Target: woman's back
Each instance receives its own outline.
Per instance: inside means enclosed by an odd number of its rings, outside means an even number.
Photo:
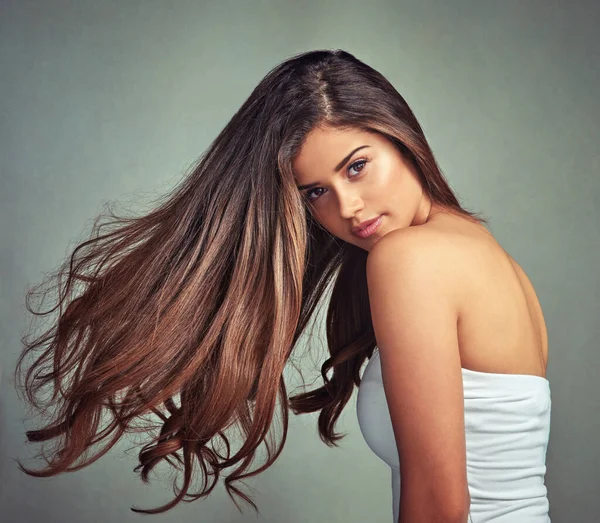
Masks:
[[[464,219],[445,214],[440,214],[432,218],[424,226],[446,235],[455,249],[448,249],[448,261],[457,264],[457,274],[461,275],[464,292],[458,323],[458,340],[462,367],[476,371],[495,373],[530,374],[545,377],[548,357],[548,338],[542,310],[534,289],[526,273],[498,243],[483,225],[471,223]]]

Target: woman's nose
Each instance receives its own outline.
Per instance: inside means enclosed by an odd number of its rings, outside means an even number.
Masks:
[[[340,211],[340,215],[344,218],[350,219],[355,215],[357,211],[361,209],[363,205],[362,200],[357,194],[353,193],[349,193],[347,194],[338,196],[339,200]]]

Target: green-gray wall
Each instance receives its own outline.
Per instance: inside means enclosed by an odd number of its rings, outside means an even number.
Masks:
[[[175,184],[272,66],[294,53],[317,48],[344,48],[385,74],[413,107],[450,182],[467,208],[488,214],[494,235],[530,275],[544,308],[550,338],[549,375],[553,404],[546,481],[553,522],[600,522],[598,375],[600,368],[599,333],[600,201],[599,153],[600,87],[599,3],[575,1],[326,1],[311,2],[239,1],[117,1],[2,0],[0,7],[0,342],[2,374],[0,400],[0,520],[8,522],[110,522],[140,521],[128,507],[150,508],[172,499],[171,480],[162,467],[150,486],[143,485],[132,472],[137,456],[126,441],[88,469],[50,479],[34,479],[18,471],[15,457],[32,466],[36,448],[25,445],[23,418],[27,412],[11,387],[10,376],[20,348],[19,336],[29,320],[23,309],[24,290],[60,261],[107,201],[144,202]],[[391,522],[390,471],[364,443],[356,420],[355,395],[338,428],[348,434],[337,450],[326,447],[316,435],[316,416],[292,417],[287,445],[276,465],[251,482],[261,514],[259,522]],[[180,507],[152,521],[241,522],[255,517],[250,508],[241,516],[220,485],[207,500]],[[301,362],[308,382],[316,376],[322,348]],[[297,382],[297,375],[289,372],[290,391]]]

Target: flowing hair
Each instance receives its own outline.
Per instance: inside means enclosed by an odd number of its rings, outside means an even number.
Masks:
[[[23,349],[14,372],[18,390],[31,405],[45,414],[51,406],[56,409],[45,427],[25,432],[29,442],[56,441],[51,453],[41,453],[48,465],[41,471],[18,467],[31,476],[46,477],[83,468],[109,451],[125,433],[142,432],[150,438],[140,451],[136,471],[147,484],[150,471],[163,460],[183,472],[183,483],[172,501],[155,509],[130,509],[153,515],[210,494],[224,468],[238,465],[223,481],[236,506],[235,493],[259,511],[252,499],[232,483],[265,471],[279,457],[286,439],[289,408],[296,414],[318,411],[319,437],[330,447],[345,435],[334,432],[336,421],[361,380],[359,371],[376,346],[369,306],[366,277],[366,251],[331,235],[316,222],[296,185],[292,163],[310,130],[322,125],[376,132],[390,139],[414,164],[426,195],[436,203],[471,220],[488,223],[483,218],[462,208],[441,172],[419,124],[405,100],[383,75],[343,50],[318,50],[299,54],[277,65],[266,75],[185,177],[155,209],[139,218],[99,214],[89,239],[79,244],[57,270],[26,295],[26,309],[37,317],[57,313],[49,329],[37,336],[22,336]],[[325,322],[329,356],[321,365],[322,387],[288,398],[282,373],[298,340],[331,281],[332,289]],[[34,295],[46,296],[52,288],[58,290],[53,308],[34,311],[29,302]],[[249,470],[257,448],[264,441],[267,448],[267,461],[256,470]],[[277,407],[281,415],[283,434],[279,441],[268,438]],[[243,434],[242,445],[233,455],[227,433],[237,427]],[[190,491],[196,464],[202,471],[202,489],[195,494]],[[43,350],[23,375],[24,356],[39,349]],[[159,424],[135,425],[149,415],[159,417]],[[52,387],[50,397],[39,397],[47,384]],[[45,283],[55,284],[38,292]]]

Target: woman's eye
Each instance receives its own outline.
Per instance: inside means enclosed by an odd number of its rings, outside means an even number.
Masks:
[[[360,172],[366,163],[366,160],[360,160],[355,162],[349,166],[348,171],[350,172],[351,169],[356,168],[356,166],[360,166],[359,172]]]
[[[311,196],[314,192],[315,191],[322,190],[322,188],[315,188],[317,189],[313,189],[306,192],[306,199],[310,202],[314,201],[321,195],[319,195],[315,198],[311,198]]]
[[[366,160],[358,160],[350,165],[348,168],[348,173],[351,173],[351,169],[356,169],[359,173],[351,175],[351,179],[352,178],[356,177],[364,167],[367,162]],[[315,201],[321,195],[319,194],[314,198],[310,198],[314,191],[324,190],[321,188],[316,188],[311,190],[306,193],[306,199],[310,202]]]

